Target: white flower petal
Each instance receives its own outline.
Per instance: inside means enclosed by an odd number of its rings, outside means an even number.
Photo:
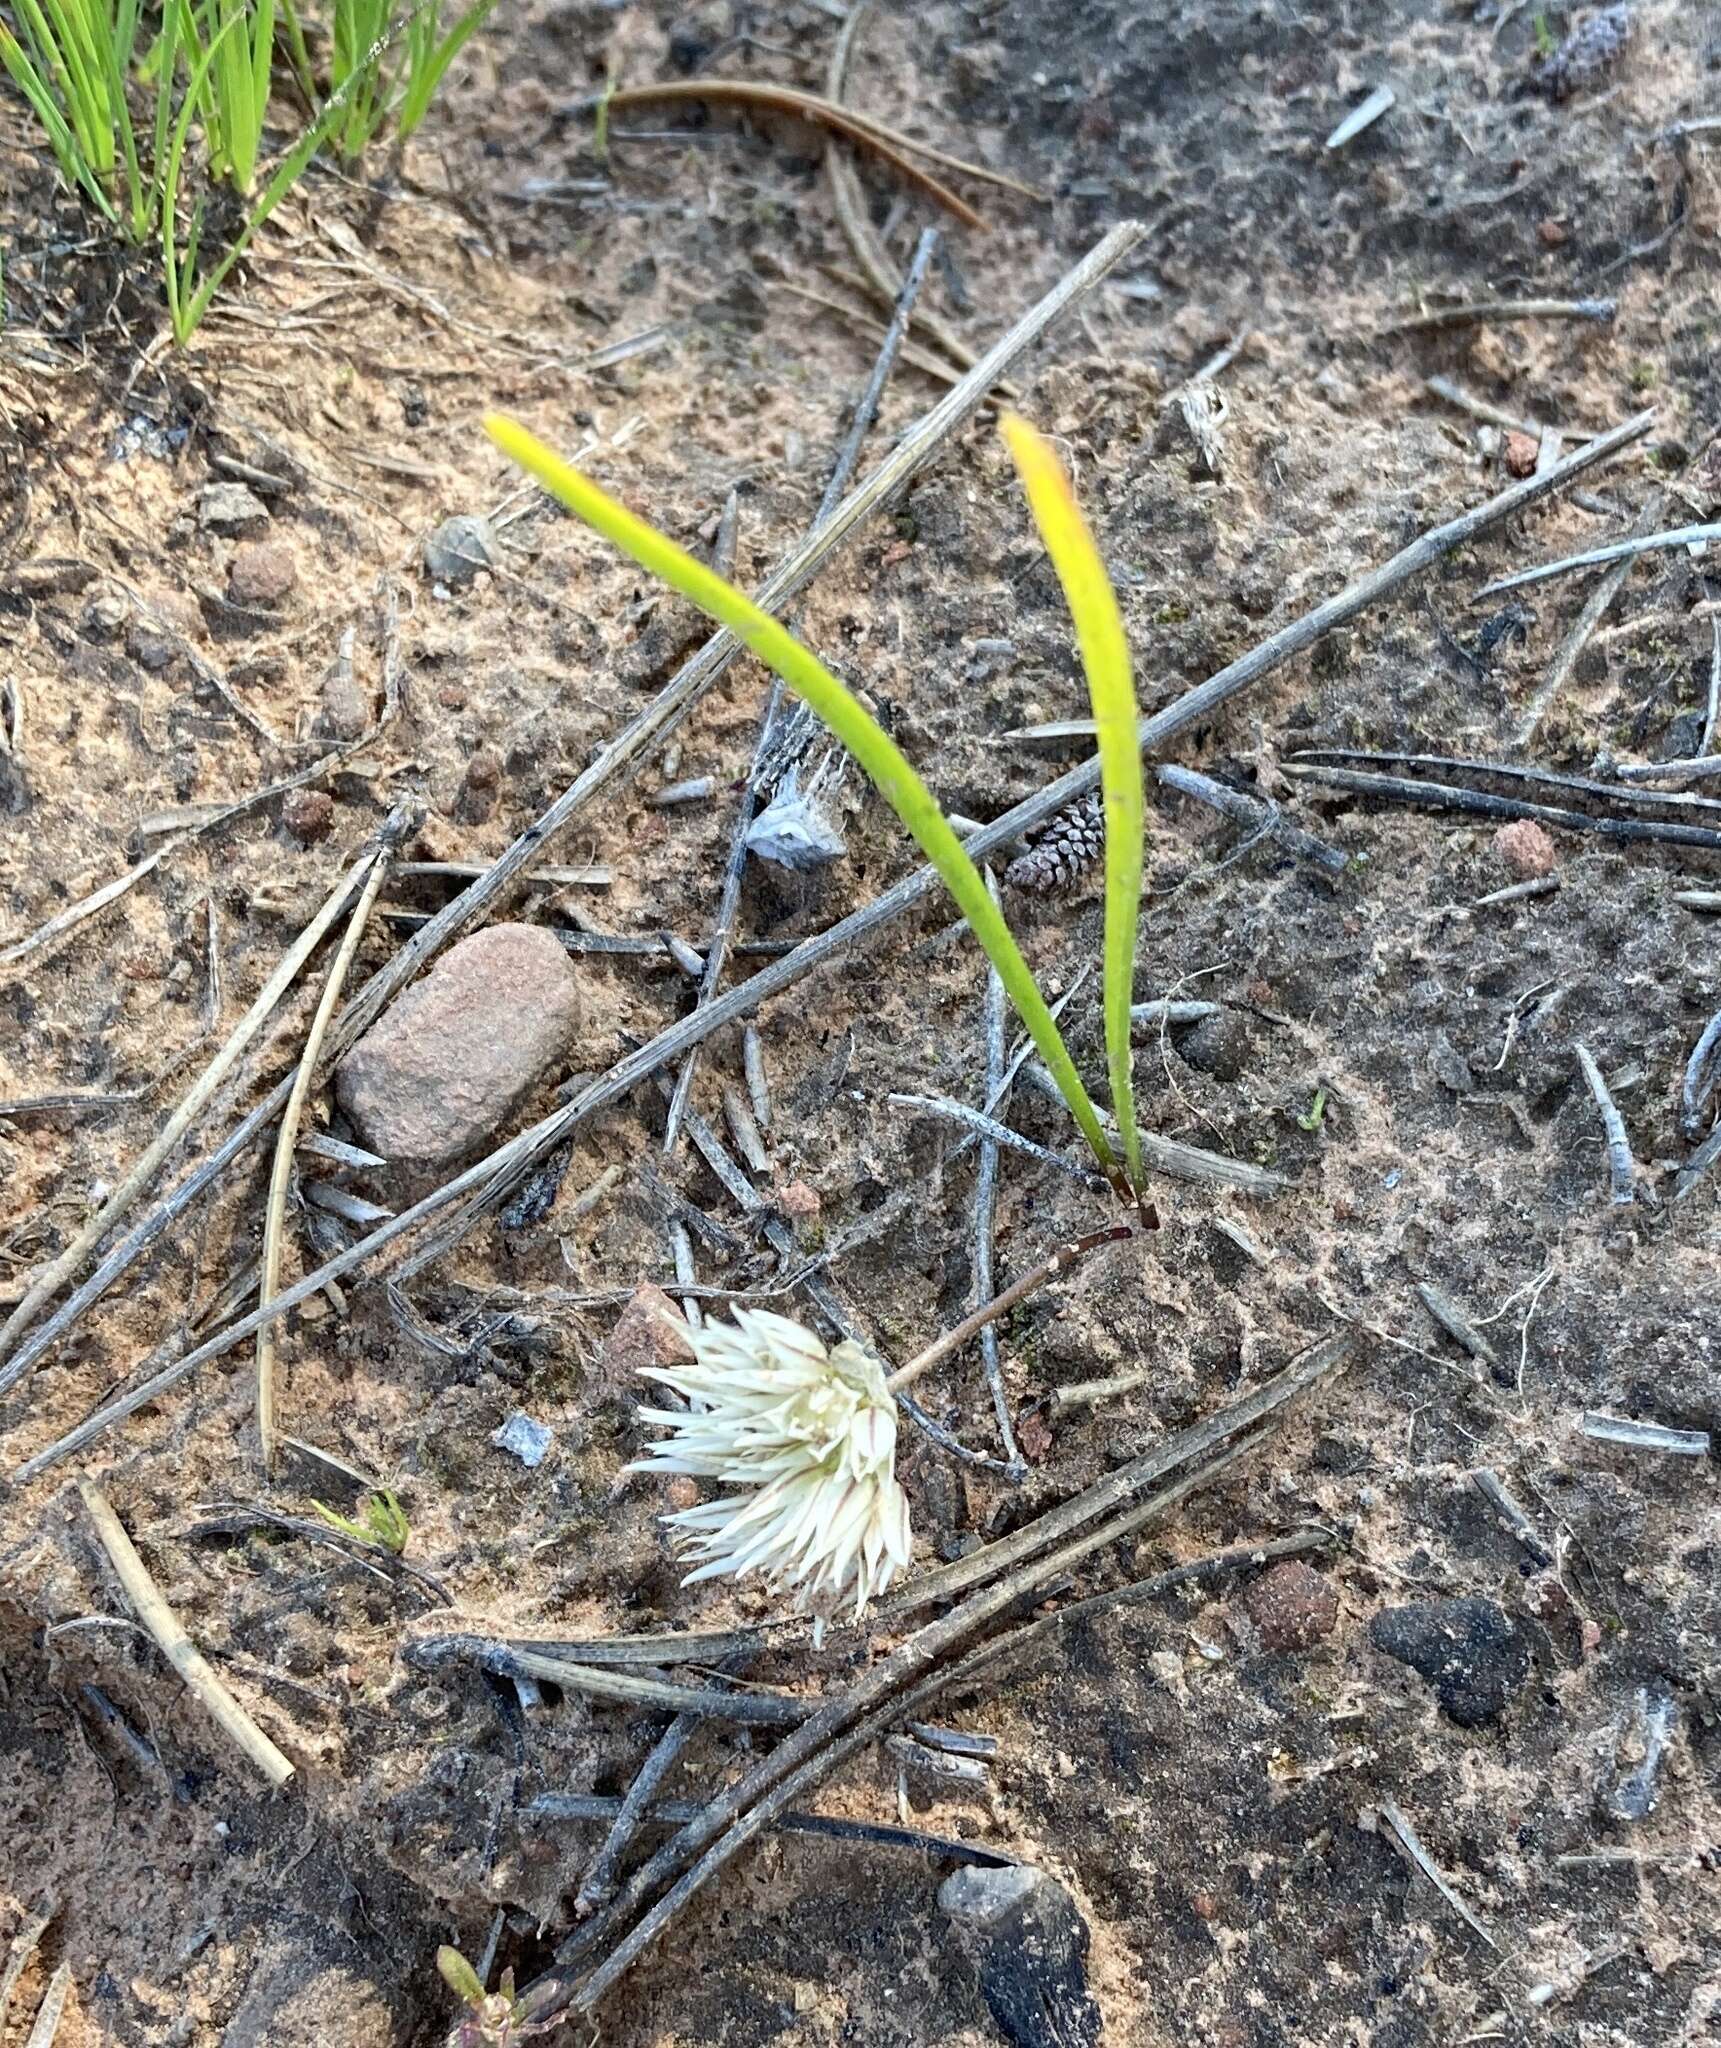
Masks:
[[[857,1615],[910,1560],[908,1503],[893,1474],[897,1417],[880,1362],[851,1341],[828,1351],[815,1335],[771,1311],[741,1308],[730,1323],[708,1322],[691,1335],[696,1360],[669,1368],[646,1368],[646,1376],[675,1389],[691,1403],[687,1411],[647,1408],[640,1418],[667,1432],[630,1469],[711,1479],[735,1491],[664,1517],[674,1542],[693,1566],[683,1584],[761,1572],[776,1591],[794,1594],[801,1608],[855,1598]]]

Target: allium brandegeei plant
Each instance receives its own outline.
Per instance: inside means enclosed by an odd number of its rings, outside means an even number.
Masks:
[[[782,625],[734,586],[633,514],[512,419],[492,413],[485,424],[496,444],[586,524],[733,633],[795,692],[857,760],[929,858],[984,949],[1106,1178],[1151,1229],[1158,1222],[1144,1196],[1142,1155],[1134,1111],[1130,1012],[1143,861],[1143,790],[1132,669],[1121,616],[1106,570],[1054,449],[1024,421],[1007,416],[1001,428],[1071,611],[1096,721],[1106,856],[1104,1012],[1112,1106],[1125,1154],[1120,1163],[1029,966],[970,855],[919,773],[859,699]],[[852,1600],[857,1619],[910,1561],[909,1505],[895,1478],[895,1394],[979,1324],[970,1320],[892,1375],[852,1341],[832,1348],[784,1317],[739,1308],[732,1326],[710,1324],[690,1334],[694,1363],[650,1372],[687,1398],[687,1410],[644,1409],[643,1419],[668,1431],[642,1462],[645,1469],[718,1482],[727,1492],[666,1518],[694,1565],[687,1582],[755,1573],[819,1619]],[[985,1321],[1093,1244],[1131,1233],[1128,1227],[1078,1241],[975,1316]]]
[[[772,1592],[795,1595],[796,1607],[820,1616],[852,1600],[856,1619],[911,1561],[908,1501],[895,1476],[896,1410],[882,1366],[856,1344],[845,1341],[828,1350],[816,1336],[781,1315],[739,1307],[732,1325],[712,1322],[686,1334],[695,1354],[692,1363],[644,1370],[688,1400],[687,1410],[642,1408],[640,1419],[667,1431],[635,1468],[712,1480],[732,1492],[666,1517],[680,1549],[695,1562],[684,1583],[758,1572]]]

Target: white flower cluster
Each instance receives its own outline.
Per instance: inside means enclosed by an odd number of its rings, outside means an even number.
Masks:
[[[688,1399],[688,1410],[641,1409],[641,1419],[669,1431],[634,1468],[713,1480],[738,1491],[665,1517],[680,1547],[697,1562],[684,1583],[761,1571],[774,1591],[795,1591],[797,1609],[826,1612],[852,1595],[856,1619],[911,1560],[908,1500],[894,1477],[896,1410],[880,1365],[852,1341],[828,1351],[815,1336],[780,1315],[741,1308],[731,1325],[710,1322],[687,1334],[696,1354],[692,1364],[644,1370]]]

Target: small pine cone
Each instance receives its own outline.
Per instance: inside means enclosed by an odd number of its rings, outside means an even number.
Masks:
[[[1102,800],[1098,791],[1090,791],[1077,799],[1052,818],[1029,851],[1008,865],[1004,877],[1006,884],[1032,894],[1048,895],[1067,890],[1103,852],[1105,839]]]
[[[1622,1],[1595,14],[1572,31],[1539,71],[1539,80],[1554,101],[1562,101],[1594,81],[1620,58],[1633,30],[1633,6]]]

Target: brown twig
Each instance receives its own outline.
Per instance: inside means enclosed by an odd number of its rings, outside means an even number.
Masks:
[[[1295,1184],[1288,1174],[1175,1140],[1144,1128],[1138,1128],[1138,1139],[1145,1164],[1154,1172],[1198,1186],[1239,1192],[1253,1198],[1270,1199],[1289,1190]],[[1024,1077],[1054,1105],[1066,1106],[1053,1078],[1041,1062],[1029,1061]],[[1102,1123],[1110,1136],[1117,1136],[1115,1121],[1108,1112],[1100,1111]]]
[[[589,864],[581,866],[543,866],[528,872],[520,878],[527,886],[553,888],[573,886],[607,887],[613,882],[614,870],[609,864]],[[473,861],[420,861],[395,863],[392,872],[396,880],[441,879],[468,883],[487,873],[489,863]]]
[[[772,677],[732,832],[695,1009],[708,1005],[719,992],[738,913],[748,851],[748,839],[784,693],[780,678]],[[812,533],[831,517],[850,482],[906,334],[908,322],[937,242],[935,230],[924,231],[871,373],[856,404],[812,523]],[[672,1157],[679,1143],[681,1124],[697,1068],[700,1047],[696,1045],[686,1055],[671,1096],[662,1143],[663,1154]]]
[[[175,840],[137,863],[124,874],[99,888],[0,951],[0,967],[5,967],[35,956],[63,934],[95,915],[122,896],[151,872],[177,848],[180,842]]]
[[[767,81],[707,77],[681,81],[659,82],[619,89],[607,97],[611,111],[636,103],[664,99],[739,103],[754,100],[782,111],[802,113],[845,134],[854,129],[864,130],[867,137],[880,139],[897,151],[919,156],[954,173],[979,180],[1043,204],[1047,195],[1001,171],[960,158],[911,136],[870,115],[821,95]]]
[[[1597,1062],[1585,1044],[1576,1042],[1574,1051],[1602,1121],[1610,1179],[1610,1199],[1616,1205],[1631,1204],[1635,1199],[1635,1168],[1626,1128]]]
[[[283,1536],[333,1550],[384,1583],[408,1582],[441,1605],[453,1605],[448,1588],[436,1577],[399,1554],[366,1537],[356,1536],[328,1522],[287,1514],[259,1503],[213,1502],[197,1519],[176,1532],[192,1539],[241,1534],[254,1529],[272,1530]],[[317,1446],[284,1435],[279,1442],[329,1469],[351,1485],[373,1488],[372,1482]]]
[[[1615,318],[1618,308],[1612,299],[1532,299],[1518,301],[1490,300],[1436,309],[1389,323],[1380,330],[1384,334],[1438,329],[1461,325],[1510,323],[1543,320],[1570,320],[1606,324]]]
[[[1107,1184],[1104,1176],[1094,1170],[1087,1158],[1070,1159],[954,1098],[891,1092],[885,1099],[890,1106],[914,1111],[954,1123],[984,1143],[994,1144],[1062,1172],[1090,1189],[1103,1190]]]
[[[1673,1195],[1674,1202],[1679,1203],[1688,1199],[1695,1191],[1709,1171],[1721,1160],[1721,1124],[1718,1124],[1685,1162],[1676,1180]]]
[[[1396,767],[1439,770],[1500,780],[1586,796],[1608,804],[1655,808],[1714,817],[1721,830],[1721,799],[1662,791],[1620,787],[1619,782],[1579,776],[1523,764],[1442,755],[1334,748],[1306,749],[1292,759],[1356,765],[1373,768]]]
[[[633,1779],[624,1798],[613,1803],[610,1827],[583,1875],[573,1906],[576,1919],[585,1919],[614,1892],[616,1871],[639,1827],[648,1821],[650,1803],[689,1741],[702,1725],[701,1717],[682,1711],[669,1722]],[[528,1811],[542,1810],[541,1799]]]
[[[1063,1384],[1053,1389],[1045,1399],[1046,1408],[1053,1414],[1062,1414],[1078,1408],[1095,1406],[1147,1385],[1156,1375],[1154,1368],[1143,1368],[1094,1380]]]
[[[1717,1011],[1701,1034],[1684,1071],[1681,1088],[1681,1128],[1688,1139],[1696,1141],[1702,1133],[1702,1117],[1710,1096],[1721,1081],[1721,1011]]]
[[[125,1529],[95,1483],[87,1478],[79,1481],[79,1491],[93,1525],[131,1607],[188,1688],[197,1696],[221,1730],[273,1786],[279,1787],[294,1775],[294,1766],[269,1739],[225,1686],[192,1642],[159,1591]]]
[[[761,107],[823,127],[872,152],[909,183],[970,228],[985,233],[986,220],[946,184],[914,162],[908,151],[950,164],[956,161],[857,115],[821,96],[767,82],[726,79],[696,79],[661,82],[618,90],[606,98],[611,113],[644,104],[668,102]],[[956,164],[961,172],[1020,190],[1015,181],[973,165]]]
[[[1556,1561],[1542,1542],[1527,1513],[1511,1493],[1494,1468],[1483,1466],[1473,1470],[1469,1477],[1493,1509],[1502,1526],[1517,1540],[1533,1563],[1543,1569]]]
[[[589,2012],[688,1901],[733,1855],[794,1801],[812,1791],[840,1764],[896,1721],[923,1714],[934,1699],[971,1675],[967,1658],[944,1670],[932,1670],[941,1657],[1059,1574],[1163,1516],[1264,1439],[1257,1430],[1152,1497],[1027,1566],[925,1626],[836,1700],[827,1704],[635,1873],[617,1900],[559,1950],[556,1967],[526,1994],[526,2012],[534,2018],[567,2005]],[[571,1987],[574,1969],[609,1931],[678,1871],[683,1873],[576,1991]],[[975,1665],[986,1661],[990,1645],[973,1655]],[[1111,1489],[1102,1481],[1082,1501]],[[1335,1340],[1348,1356],[1349,1341]]]
[[[1391,1798],[1382,1801],[1380,1811],[1409,1858],[1445,1900],[1490,1949],[1498,1951],[1499,1944],[1456,1892],[1430,1856],[1408,1818]]]
[[[1476,595],[1486,597],[1588,568],[1635,558],[1645,553],[1670,550],[1721,539],[1721,524],[1699,524],[1629,538],[1516,573],[1487,584]]]
[[[1029,1524],[948,1564],[917,1575],[883,1609],[886,1621],[935,1601],[946,1600],[1005,1572],[1049,1546],[1061,1542],[1096,1519],[1112,1513],[1181,1466],[1202,1459],[1267,1422],[1320,1381],[1349,1363],[1357,1348],[1357,1337],[1348,1329],[1320,1343],[1273,1378],[1218,1413],[1182,1431]]]
[[[1385,775],[1306,762],[1286,762],[1282,772],[1294,779],[1317,781],[1340,790],[1424,808],[1505,819],[1526,818],[1624,841],[1660,841],[1721,851],[1721,832],[1691,825],[1602,816],[1500,796],[1455,784]]]
[[[1631,764],[1613,764],[1610,771],[1621,783],[1659,782],[1686,783],[1721,777],[1721,754],[1701,754],[1695,756],[1653,763]]]
[[[1474,1357],[1493,1369],[1498,1369],[1500,1362],[1494,1347],[1471,1323],[1457,1303],[1443,1290],[1431,1283],[1417,1283],[1416,1292],[1431,1316],[1440,1327]]]
[[[1424,379],[1424,389],[1431,395],[1476,419],[1511,432],[1522,432],[1538,440],[1545,430],[1541,422],[1514,414],[1472,393],[1452,379],[1444,376],[1431,376]]]
[[[902,279],[869,218],[858,176],[846,153],[831,149],[825,153],[825,174],[834,210],[868,284],[885,306],[892,305],[901,293]],[[833,104],[843,104],[849,61],[871,0],[856,0],[834,42],[826,80],[826,95]],[[919,311],[915,324],[962,371],[971,369],[977,360],[973,351],[926,308]]]
[[[982,1137],[975,1181],[973,1222],[974,1240],[974,1283],[978,1302],[987,1302],[994,1294],[994,1243],[997,1196],[1001,1170],[1001,1150],[996,1138]],[[990,960],[987,966],[983,1014],[986,1102],[1000,1104],[1008,1092],[1005,1083],[1007,1003],[1003,980]],[[1005,1393],[996,1325],[989,1321],[981,1331],[982,1366],[990,1394],[1005,1461],[1014,1467],[1022,1464]],[[995,907],[1000,907],[1000,890],[991,866],[984,871],[988,893]]]
[[[309,1029],[278,1131],[264,1216],[258,1302],[266,1305],[277,1292],[285,1227],[286,1204],[301,1117],[320,1064],[324,1042],[376,898],[388,877],[393,854],[417,825],[421,814],[413,804],[398,805],[381,830],[375,856],[330,971]],[[256,1352],[256,1409],[260,1454],[265,1473],[273,1473],[276,1450],[276,1401],[275,1374],[278,1326],[268,1321],[258,1328]]]
[[[53,2048],[73,1984],[73,1973],[70,1963],[62,1962],[53,1972],[23,2048]]]
[[[995,1681],[999,1664],[1015,1664],[1076,1621],[1089,1621],[1116,1607],[1140,1605],[1212,1579],[1289,1559],[1332,1550],[1336,1539],[1325,1529],[1310,1529],[1290,1536],[1219,1552],[1071,1603],[1012,1630],[972,1652],[948,1676],[947,1692],[959,1690],[983,1673]],[[1264,1440],[1264,1435],[1245,1441],[1252,1443]]]
[[[1526,706],[1514,737],[1520,747],[1529,745],[1546,714],[1575,668],[1577,661],[1628,578],[1632,565],[1630,558],[1618,562],[1596,584],[1561,643],[1545,677]],[[1651,534],[1664,510],[1665,494],[1654,492],[1632,525],[1633,536]]]
[[[14,1936],[9,1945],[4,1968],[0,1972],[0,2028],[4,2025],[17,1984],[26,1970],[54,1916],[54,1908],[50,1906],[33,1913]]]
[[[280,963],[239,1024],[116,1189],[62,1251],[36,1277],[0,1332],[0,1359],[6,1358],[59,1287],[80,1269],[86,1257],[146,1189],[285,994],[374,861],[371,852],[346,872]],[[0,1370],[0,1393],[13,1384],[22,1368],[14,1357],[9,1367]]]
[[[789,1811],[780,1815],[774,1825],[782,1832],[873,1846],[900,1848],[932,1857],[993,1868],[1014,1867],[1019,1860],[1007,1851],[981,1843],[955,1840],[908,1828],[838,1816]],[[618,1828],[625,1817],[631,1821],[628,1840],[639,1826],[680,1827],[695,1819],[701,1809],[695,1801],[670,1800],[651,1805],[649,1791],[631,1817],[626,1810],[645,1774],[644,1766],[625,1799],[587,1794],[540,1794],[523,1809],[525,1818],[595,1821],[611,1819]],[[601,1902],[604,1892],[593,1893],[593,1906]]]
[[[1160,785],[1218,811],[1256,836],[1265,836],[1298,858],[1304,859],[1332,874],[1342,874],[1350,865],[1349,855],[1283,819],[1276,804],[1247,795],[1198,772],[1173,764],[1161,764],[1156,773]]]
[[[354,739],[338,745],[298,770],[233,800],[192,806],[139,822],[138,834],[144,837],[165,830],[195,838],[233,822],[298,789],[320,781],[355,756],[372,746],[400,715],[402,707],[402,670],[399,658],[397,606],[393,586],[384,579],[383,675],[384,705],[373,724]]]
[[[404,1648],[405,1661],[422,1670],[436,1670],[451,1661],[470,1663],[497,1676],[527,1678],[632,1706],[661,1709],[748,1726],[785,1728],[800,1726],[812,1712],[806,1701],[795,1696],[680,1684],[653,1673],[640,1675],[610,1666],[586,1665],[535,1648],[468,1635],[417,1637]]]
[[[767,288],[796,297],[838,317],[848,327],[882,336],[888,325],[888,317],[868,307],[857,307],[787,278],[768,281]],[[902,349],[900,359],[948,388],[961,380],[963,370],[914,341],[908,341]],[[833,278],[864,294],[869,290],[865,279],[844,272],[832,271]],[[997,387],[999,396],[1007,396],[1011,387],[1002,383]]]
[[[784,1648],[803,1649],[809,1640],[812,1624],[802,1616],[720,1630],[695,1630],[595,1637],[549,1638],[509,1638],[509,1647],[565,1657],[584,1665],[665,1667],[677,1664],[724,1665],[732,1659],[751,1658]],[[827,1640],[835,1641],[845,1628],[841,1621],[833,1621]]]
[[[1132,1225],[1117,1225],[1087,1234],[1063,1246],[990,1301],[981,1306],[886,1379],[887,1388],[894,1393],[907,1388],[985,1329],[1074,1265],[1089,1252],[1101,1246],[1130,1239],[1136,1234]]]

